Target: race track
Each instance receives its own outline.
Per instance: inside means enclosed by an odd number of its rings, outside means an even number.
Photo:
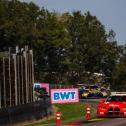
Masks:
[[[100,118],[94,117],[94,118],[87,121],[86,121],[83,119],[77,120],[73,122],[71,122],[67,124],[63,125],[64,126],[126,126],[126,118]],[[89,104],[94,106],[92,107],[94,107],[98,108],[97,107],[98,102],[102,99],[81,99],[80,102],[84,102],[82,103],[86,104],[84,103]]]

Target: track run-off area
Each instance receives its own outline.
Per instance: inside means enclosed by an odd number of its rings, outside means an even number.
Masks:
[[[115,117],[111,118],[98,118],[96,114],[95,116],[94,116],[90,119],[89,120],[81,119],[71,122],[68,123],[63,125],[64,126],[126,126],[126,118],[116,118],[118,117],[114,118]],[[103,99],[96,99],[92,98],[94,99],[80,99],[80,102],[84,102],[82,103],[90,105],[96,108],[97,110],[97,107],[98,103]]]

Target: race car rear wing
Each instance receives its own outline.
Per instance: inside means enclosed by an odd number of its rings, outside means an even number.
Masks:
[[[111,95],[121,96],[126,95],[126,92],[111,92]]]

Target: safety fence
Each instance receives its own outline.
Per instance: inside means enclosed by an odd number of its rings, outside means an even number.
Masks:
[[[2,55],[0,52],[0,109],[19,105],[33,102],[33,88],[34,78],[33,59],[33,51],[28,49],[28,48],[26,45],[25,47],[20,49],[17,46],[14,50],[11,48],[9,48],[9,50],[6,54],[2,52]]]
[[[10,126],[23,125],[29,123],[31,123],[35,121],[43,118],[48,117],[54,113],[52,107],[52,105],[50,101],[50,98],[46,98],[44,99],[40,99],[42,100],[31,103],[22,105],[14,106],[16,107],[11,107],[0,109],[0,126]]]

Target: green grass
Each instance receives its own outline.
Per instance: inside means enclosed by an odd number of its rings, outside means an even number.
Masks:
[[[55,112],[58,111],[60,111],[61,115],[61,122],[68,121],[68,120],[72,120],[81,118],[85,118],[86,109],[86,105],[83,103],[78,102],[80,103],[75,103],[59,104],[55,104],[54,107]],[[55,115],[53,118],[42,120],[41,122],[34,124],[26,125],[29,126],[39,126],[43,124],[48,124],[55,123]],[[91,112],[92,114],[96,113],[96,108],[95,110],[92,106],[91,108]]]

